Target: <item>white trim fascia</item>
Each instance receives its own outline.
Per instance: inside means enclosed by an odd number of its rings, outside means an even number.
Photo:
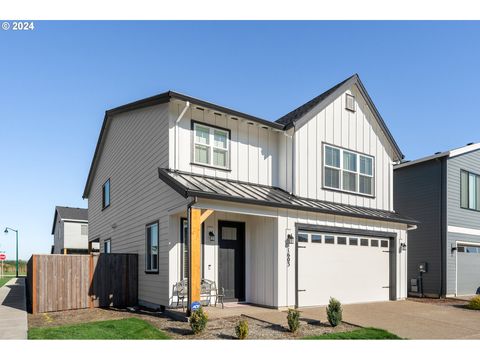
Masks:
[[[452,226],[448,226],[447,231],[452,233],[463,234],[467,235],[480,236],[480,229],[467,228],[463,227]],[[461,243],[467,243],[465,242],[461,241],[463,242]]]
[[[410,166],[416,164],[438,158],[445,157],[451,158],[473,151],[480,149],[480,143],[474,143],[476,144],[469,145],[459,148],[443,152],[429,156],[417,159],[412,161],[404,162],[394,166],[394,170],[397,169]]]
[[[84,223],[88,223],[88,220],[72,219],[60,219],[60,221],[65,222],[69,222]]]
[[[236,203],[231,203],[213,200],[207,200],[199,199],[191,208],[204,209],[209,209],[217,211],[255,216],[259,216],[276,218],[278,217],[278,213],[276,208],[272,209],[256,205],[247,205]]]

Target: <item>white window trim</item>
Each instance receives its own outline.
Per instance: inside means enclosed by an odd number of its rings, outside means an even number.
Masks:
[[[193,164],[201,166],[206,166],[226,170],[230,170],[230,132],[226,129],[224,129],[197,122],[193,122],[192,161]],[[208,155],[209,162],[207,163],[197,162],[195,156],[195,149],[196,145],[208,148],[209,157]],[[209,140],[208,144],[204,144],[196,141],[196,132],[197,126],[209,129]],[[214,151],[215,149],[223,151],[226,153],[226,166],[213,165]],[[215,131],[221,132],[225,134],[227,139],[226,148],[215,146],[214,135]]]
[[[336,191],[344,192],[357,195],[369,197],[375,197],[375,158],[372,156],[343,148],[325,143],[323,145],[323,188]],[[326,146],[340,151],[340,167],[336,167],[331,165],[326,165]],[[326,185],[326,173],[325,168],[335,169],[339,171],[339,188],[332,187]],[[345,172],[357,175],[356,187],[356,191],[347,190],[343,188],[343,172]],[[347,170],[343,168],[343,156],[344,152],[352,153],[356,155],[356,171]],[[364,174],[360,172],[360,158],[361,156],[372,159],[372,175]],[[368,177],[372,179],[372,193],[363,193],[359,191],[360,185],[360,176]]]

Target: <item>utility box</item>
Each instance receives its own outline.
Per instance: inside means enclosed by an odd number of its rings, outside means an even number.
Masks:
[[[411,286],[411,292],[416,293],[420,292],[419,291],[418,281],[415,277],[414,279],[411,279],[411,283],[410,288]]]

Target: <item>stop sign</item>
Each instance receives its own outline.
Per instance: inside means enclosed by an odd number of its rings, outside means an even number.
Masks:
[[[0,254],[0,262],[2,260],[6,260],[6,255],[4,254]]]

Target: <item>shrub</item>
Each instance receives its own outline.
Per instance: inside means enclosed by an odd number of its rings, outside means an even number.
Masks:
[[[468,307],[473,310],[480,310],[480,295],[476,295],[478,296],[474,296],[469,302]]]
[[[293,309],[289,309],[288,311],[287,320],[289,328],[289,330],[293,333],[294,333],[299,329],[300,325],[299,316],[300,318],[300,312],[297,310]]]
[[[206,327],[208,321],[208,317],[206,313],[204,312],[202,307],[201,307],[197,310],[192,312],[192,313],[189,320],[191,328],[194,334],[198,334],[202,332],[203,332]]]
[[[335,327],[341,323],[342,319],[342,310],[341,303],[337,300],[334,298],[330,298],[329,304],[328,305],[326,309],[328,320],[331,325],[331,326]]]
[[[249,329],[248,324],[249,323],[245,320],[241,320],[237,325],[235,328],[235,331],[238,338],[242,340],[247,338]]]

